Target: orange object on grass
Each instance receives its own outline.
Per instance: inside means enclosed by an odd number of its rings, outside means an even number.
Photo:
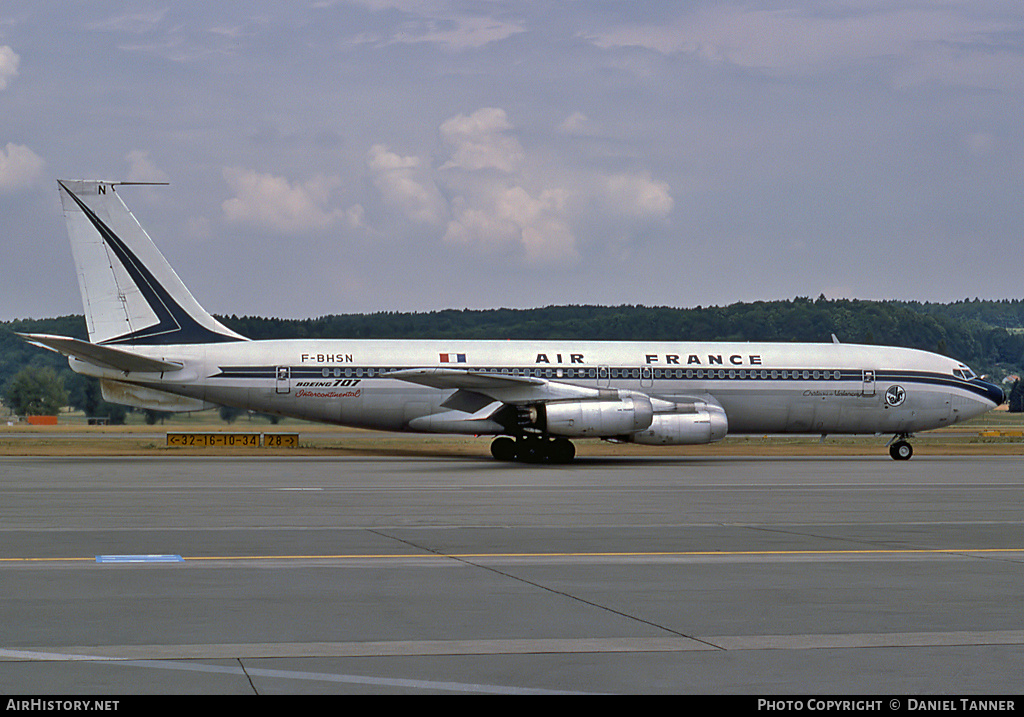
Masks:
[[[57,425],[58,421],[57,416],[26,416],[26,421],[31,425]]]

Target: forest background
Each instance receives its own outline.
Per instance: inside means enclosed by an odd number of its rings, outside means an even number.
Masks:
[[[681,308],[632,306],[553,306],[533,309],[451,310],[422,313],[339,314],[307,319],[224,316],[216,317],[232,329],[252,339],[311,338],[370,339],[538,339],[633,341],[738,341],[831,342],[833,334],[842,343],[890,345],[922,349],[955,358],[995,383],[1003,383],[1011,398],[1011,409],[1021,409],[1023,388],[1018,378],[1024,371],[1024,300],[965,300],[944,304],[897,301],[833,300],[821,296],[707,307]],[[14,379],[28,370],[37,378],[46,373],[62,385],[69,406],[86,414],[122,422],[126,408],[102,402],[97,380],[72,373],[64,356],[25,343],[15,332],[47,333],[88,339],[83,315],[53,318],[0,321],[0,396],[9,396]],[[230,421],[230,411],[221,414]]]

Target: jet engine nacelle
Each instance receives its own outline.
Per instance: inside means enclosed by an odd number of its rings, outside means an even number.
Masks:
[[[651,445],[703,444],[721,440],[726,436],[728,429],[728,421],[724,410],[718,406],[704,405],[695,412],[689,413],[660,413],[654,415],[651,425],[645,429],[632,434],[628,440],[637,443]]]
[[[544,406],[546,430],[549,434],[570,437],[615,437],[628,435],[644,429],[651,425],[654,415],[650,399],[644,395],[622,397],[616,400],[574,401],[549,403]]]

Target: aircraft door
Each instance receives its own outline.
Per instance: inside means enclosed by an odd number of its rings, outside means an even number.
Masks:
[[[642,388],[653,387],[653,368],[645,365],[641,367],[640,378],[641,379],[640,384]]]
[[[286,394],[290,393],[290,367],[284,366],[279,366],[276,370],[275,390],[277,394]]]
[[[867,396],[875,396],[875,370],[862,370],[862,395]]]

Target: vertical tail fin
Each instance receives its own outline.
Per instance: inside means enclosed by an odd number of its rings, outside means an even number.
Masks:
[[[208,343],[247,340],[217,321],[199,305],[115,191],[118,183],[100,181],[58,180],[60,196],[76,266],[89,336],[91,343],[138,345]]]

